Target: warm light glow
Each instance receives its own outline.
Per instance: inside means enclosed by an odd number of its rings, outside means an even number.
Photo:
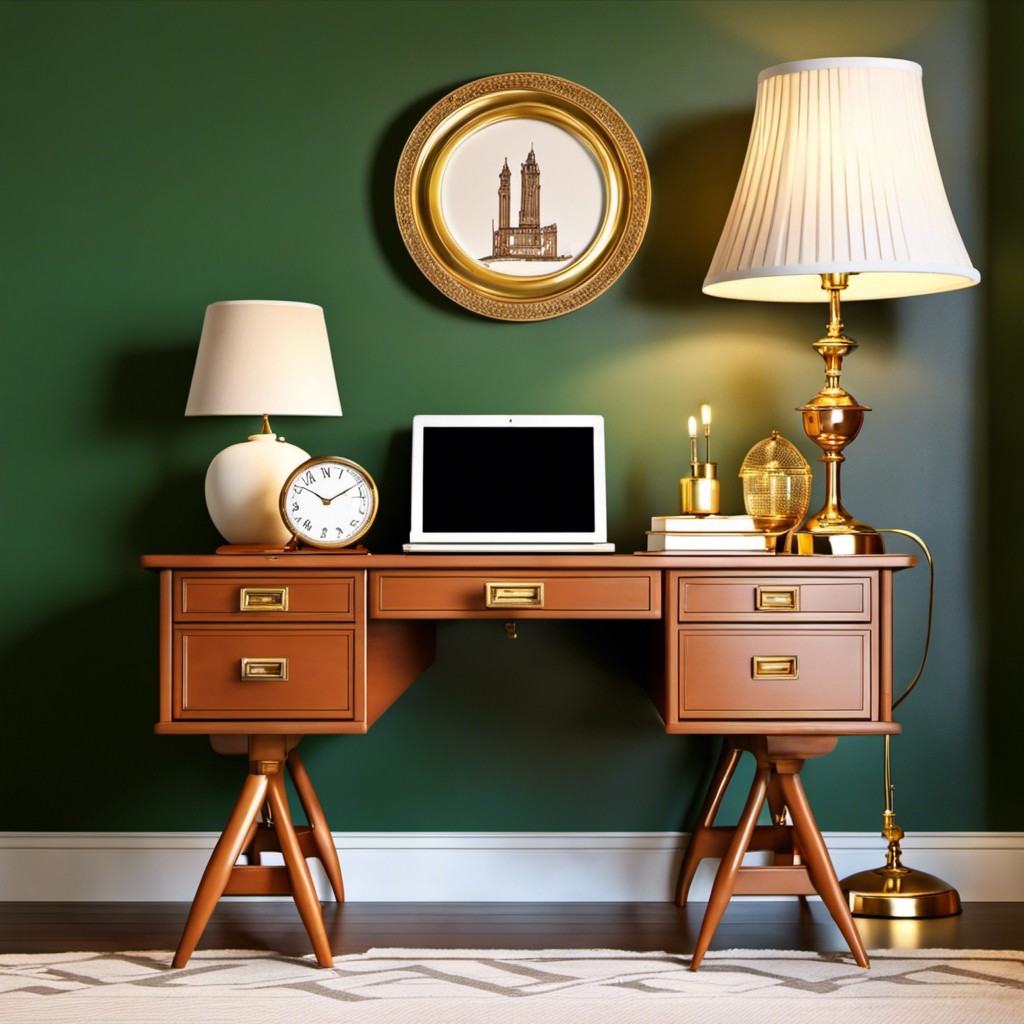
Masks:
[[[688,420],[688,428],[689,436],[692,440],[697,437],[697,422],[695,416],[690,416]]]
[[[701,406],[701,423],[707,428],[711,423],[711,410],[710,405],[706,404]]]

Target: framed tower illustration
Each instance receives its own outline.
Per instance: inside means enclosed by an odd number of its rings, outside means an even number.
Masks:
[[[596,298],[617,279],[635,255],[645,233],[650,203],[650,186],[646,160],[634,135],[620,115],[596,94],[563,79],[537,74],[505,74],[475,81],[446,96],[425,114],[407,142],[399,162],[395,186],[396,215],[405,246],[424,275],[450,299],[481,315],[504,320],[537,320],[565,314]]]

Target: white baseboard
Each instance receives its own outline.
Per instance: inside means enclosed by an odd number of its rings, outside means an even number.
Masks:
[[[686,833],[334,833],[349,901],[643,902],[671,900]],[[216,833],[32,833],[0,832],[0,901],[190,901],[216,838]],[[964,901],[1024,901],[1024,833],[916,833],[903,842],[905,864],[937,875],[956,887]],[[825,838],[839,877],[884,863],[885,843],[876,833],[825,833]],[[716,862],[704,861],[694,882],[691,898],[700,901],[707,898]],[[317,865],[317,887],[326,899],[330,893]]]

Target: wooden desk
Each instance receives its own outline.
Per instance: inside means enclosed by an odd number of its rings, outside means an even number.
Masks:
[[[798,778],[804,760],[833,750],[838,736],[899,732],[891,718],[892,574],[915,563],[907,556],[427,555],[300,554],[144,555],[141,565],[160,573],[160,733],[207,734],[222,752],[248,752],[250,769],[242,794],[204,873],[174,963],[186,963],[221,894],[292,893],[321,964],[331,965],[331,953],[305,857],[320,857],[338,900],[343,899],[341,872],[328,827],[295,746],[305,733],[364,733],[433,660],[435,621],[462,618],[648,619],[661,621],[662,666],[650,688],[668,733],[722,733],[727,739],[681,872],[678,901],[683,902],[700,858],[722,857],[691,967],[697,967],[733,893],[820,893],[861,965],[868,963]],[[739,824],[725,829],[713,824],[723,795],[744,750],[758,761],[753,783]],[[293,827],[281,773],[290,771],[310,824]],[[746,850],[771,850],[775,863],[763,868],[740,867]],[[286,867],[260,865],[262,851],[279,847]],[[755,824],[766,800],[775,824]]]

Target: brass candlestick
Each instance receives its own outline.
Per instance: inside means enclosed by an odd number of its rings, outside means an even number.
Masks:
[[[685,515],[716,515],[720,509],[720,483],[717,477],[717,464],[710,461],[710,443],[711,409],[707,404],[701,406],[701,413],[705,446],[705,459],[699,462],[697,451],[697,426],[695,417],[689,417],[690,460],[691,476],[679,479],[681,511]]]
[[[840,294],[849,284],[850,274],[822,274],[822,287],[829,295],[830,317],[826,336],[813,344],[825,361],[825,386],[805,405],[800,407],[805,434],[824,451],[820,461],[825,463],[825,505],[794,534],[799,554],[874,554],[884,552],[884,544],[878,531],[854,518],[842,505],[840,486],[840,467],[844,459],[843,451],[858,435],[869,407],[862,405],[839,384],[843,358],[858,344],[844,334],[840,311]]]

